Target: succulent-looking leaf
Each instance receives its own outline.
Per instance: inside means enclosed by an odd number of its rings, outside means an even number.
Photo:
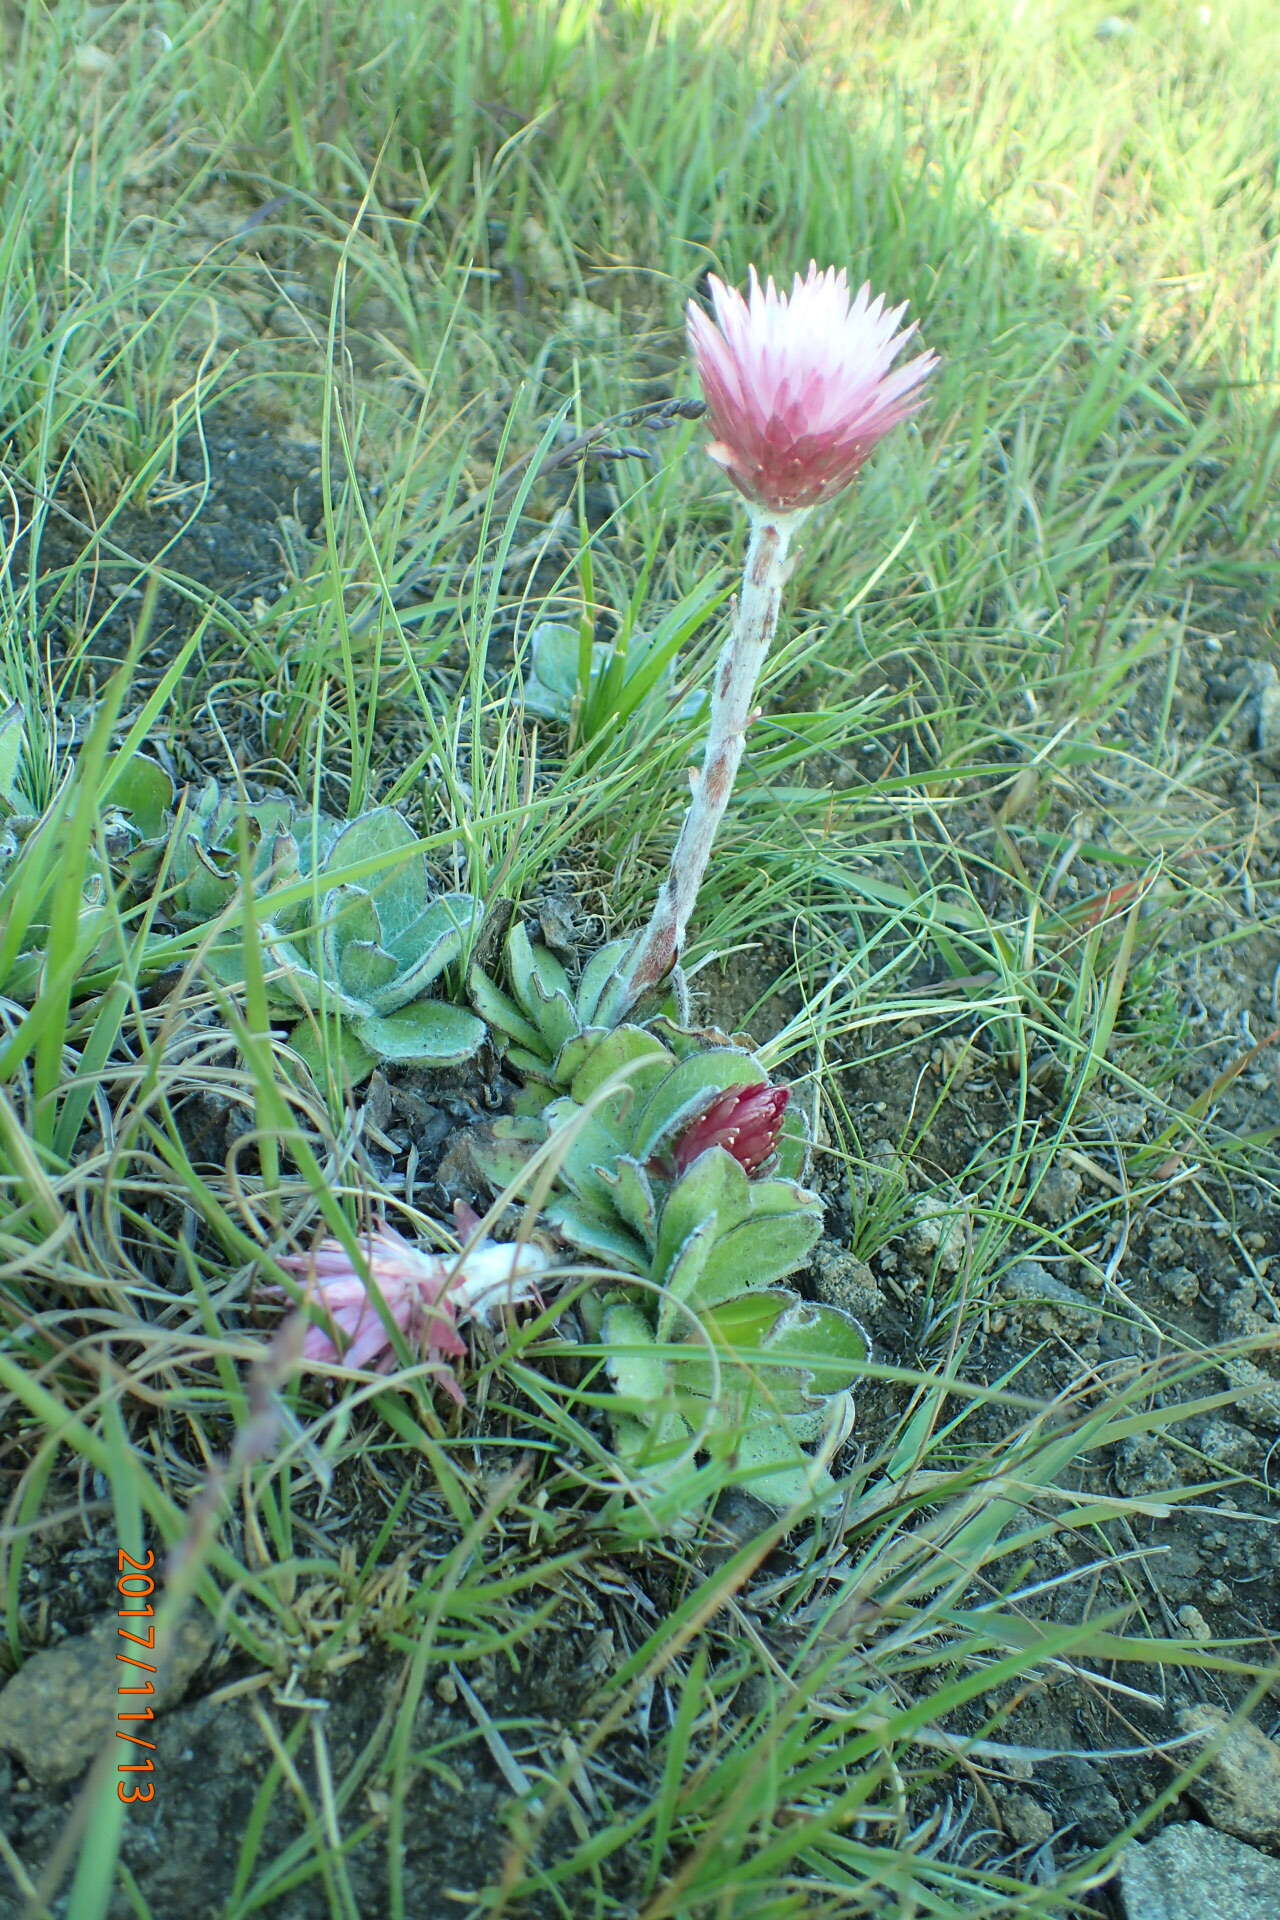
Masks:
[[[380,807],[369,810],[341,826],[327,848],[325,865],[337,875],[342,869],[386,856],[404,855],[417,850],[419,840],[408,823],[394,808]],[[399,863],[388,858],[387,872],[397,870]],[[353,884],[364,884],[363,879]]]
[[[370,894],[378,912],[380,944],[390,947],[391,940],[425,910],[430,896],[425,861],[412,828],[396,810],[384,807],[370,810],[340,828],[327,849],[323,868],[337,879],[343,870],[384,856],[386,867],[344,885],[341,891],[357,888]]]
[[[600,1107],[589,1112],[570,1100],[554,1101],[543,1115],[549,1135],[563,1134],[563,1145],[557,1161],[559,1179],[574,1192],[587,1195],[607,1204],[608,1196],[599,1173],[599,1168],[612,1166],[624,1150],[623,1141],[610,1125],[610,1116]]]
[[[696,1296],[700,1279],[716,1242],[716,1221],[709,1217],[698,1222],[682,1243],[669,1267],[662,1276],[663,1292],[658,1310],[657,1329],[660,1338],[667,1339],[689,1322],[684,1303]]]
[[[523,692],[524,709],[536,717],[567,724],[572,717],[579,694],[579,635],[577,627],[554,621],[538,621],[529,633],[528,665]],[[592,643],[592,669],[597,665],[599,643]]]
[[[581,1252],[617,1267],[630,1276],[642,1273],[646,1264],[646,1251],[642,1242],[620,1225],[616,1217],[606,1209],[594,1207],[589,1199],[578,1196],[564,1196],[553,1201],[545,1208],[545,1216],[550,1225]]]
[[[532,991],[537,1004],[536,1021],[554,1057],[568,1043],[578,1036],[581,1030],[569,992],[556,989],[543,993],[540,981],[536,976],[532,983]]]
[[[380,1006],[380,996],[388,984],[396,980],[397,972],[395,960],[381,946],[365,941],[349,941],[342,950],[340,975],[345,991],[374,1010]]]
[[[516,920],[508,937],[507,954],[510,983],[516,998],[528,1016],[537,1024],[541,1010],[547,1001],[557,995],[571,1001],[571,991],[567,972],[546,948],[532,944],[522,922]]]
[[[753,1400],[774,1418],[801,1419],[821,1410],[832,1396],[848,1391],[869,1355],[869,1342],[855,1320],[841,1308],[804,1301],[787,1289],[777,1288],[736,1296],[699,1315],[706,1341],[692,1336],[670,1350],[682,1391],[704,1396],[717,1391]],[[713,1362],[707,1341],[719,1357],[718,1369]]]
[[[325,1087],[327,1069],[335,1074],[339,1087],[345,1082],[357,1087],[368,1077],[376,1063],[376,1056],[359,1041],[351,1025],[345,1022],[331,1022],[327,1039],[317,1023],[302,1021],[289,1034],[289,1045],[310,1071],[318,1087]]]
[[[515,1003],[479,967],[472,967],[469,977],[469,992],[475,1009],[491,1028],[495,1027],[510,1038],[520,1043],[523,1049],[530,1050],[532,1058],[540,1058],[542,1038],[538,1030],[521,1012]]]
[[[654,1246],[657,1226],[657,1203],[653,1185],[643,1167],[631,1157],[623,1155],[612,1168],[602,1169],[602,1177],[611,1194],[616,1211],[643,1244],[644,1262],[639,1271],[643,1271]]]
[[[347,983],[344,962],[346,948],[353,942],[366,949],[382,950],[382,932],[380,920],[370,894],[362,887],[348,886],[332,890],[324,897],[321,921],[320,948],[325,978],[359,999],[367,996]],[[388,955],[384,955],[394,974],[395,964]]]
[[[809,1126],[803,1110],[793,1097],[787,1109],[776,1148],[776,1157],[771,1170],[775,1175],[803,1185],[808,1177],[811,1158],[811,1144]]]
[[[836,1486],[826,1466],[803,1450],[795,1434],[786,1427],[757,1424],[743,1430],[733,1443],[733,1456],[739,1482],[753,1497],[780,1511],[831,1495]]]
[[[615,1421],[615,1442],[629,1463],[643,1462],[650,1471],[685,1472],[679,1458],[681,1437],[714,1457],[730,1461],[755,1496],[779,1507],[831,1491],[833,1484],[823,1461],[853,1423],[853,1404],[849,1387],[867,1356],[867,1343],[856,1323],[839,1309],[813,1306],[783,1288],[743,1295],[702,1315],[700,1331],[672,1343],[642,1332],[649,1324],[641,1306],[613,1306],[605,1314],[606,1338],[625,1349],[609,1355],[609,1373],[624,1402]],[[805,1442],[821,1442],[817,1459],[804,1453]]]
[[[740,1293],[745,1285],[766,1287],[796,1271],[822,1236],[822,1218],[820,1204],[810,1208],[769,1215],[763,1220],[750,1218],[718,1235],[715,1246],[704,1264],[693,1293],[681,1295],[695,1309],[711,1307]]]
[[[345,992],[338,978],[321,973],[308,962],[298,936],[282,931],[276,923],[264,920],[259,929],[269,996],[277,1006],[301,1005],[314,1011],[327,1010],[355,1018],[372,1010],[363,999]],[[241,944],[235,951],[243,969],[243,948]]]
[[[535,1077],[551,1088],[571,1087],[578,1072],[592,1057],[596,1046],[609,1037],[608,1029],[601,1027],[582,1028],[572,1035],[551,1058],[545,1057],[549,1042],[540,1035],[539,1044],[543,1050],[542,1063]]]
[[[394,988],[384,988],[378,1000],[379,1011],[390,1012],[410,999],[420,998],[445,969],[460,957],[469,938],[478,927],[483,914],[480,903],[467,894],[443,894],[434,899],[418,917],[392,939],[383,938],[397,965]]]
[[[360,1042],[382,1059],[430,1067],[457,1064],[470,1059],[478,1052],[488,1033],[482,1021],[468,1011],[438,1001],[418,1001],[387,1015],[376,1015],[353,1020],[353,1029]]]
[[[25,712],[20,702],[12,701],[0,713],[0,801],[7,813],[16,810],[19,802],[19,784],[21,760],[26,735]]]
[[[253,852],[254,888],[269,890],[258,926],[270,1005],[342,1018],[351,1029],[347,1068],[367,1072],[367,1056],[429,1066],[456,1064],[474,1056],[487,1034],[483,1023],[471,1012],[428,997],[428,989],[464,949],[482,914],[469,894],[433,894],[425,857],[413,829],[393,808],[376,808],[343,825],[319,815],[297,820],[281,802],[236,809],[212,783],[199,797],[173,856],[181,871],[181,912],[220,912],[239,883],[239,856],[221,845],[238,839],[238,811],[262,837]],[[243,935],[229,933],[206,959],[210,972],[230,985],[244,984]],[[310,1065],[324,1058],[299,1030],[297,1051]],[[290,898],[275,883],[299,877],[310,881]]]
[[[509,1064],[526,1079],[525,1092],[529,1093],[530,1083],[541,1083],[541,1096],[531,1096],[530,1110],[539,1110],[545,1105],[551,1080],[546,1055],[541,1049],[541,1042],[538,1051],[513,1046],[508,1049],[506,1057]]]
[[[619,1452],[632,1459],[658,1448],[685,1447],[689,1430],[674,1403],[674,1394],[662,1346],[656,1345],[643,1312],[625,1302],[611,1305],[603,1316],[601,1340],[609,1349],[607,1367],[613,1387],[624,1405],[615,1424],[615,1439],[619,1441]]]
[[[637,1102],[648,1098],[670,1069],[673,1056],[650,1034],[637,1026],[625,1025],[601,1035],[590,1044],[570,1083],[570,1097],[582,1104],[617,1075],[625,1074],[626,1094],[619,1107],[621,1115],[631,1111]]]
[[[746,1216],[750,1205],[750,1184],[744,1169],[724,1149],[716,1148],[701,1156],[671,1188],[663,1208],[655,1252],[655,1272],[663,1284],[670,1284],[670,1271],[680,1248],[698,1225],[709,1220],[718,1232],[724,1232]]]
[[[517,1187],[522,1173],[544,1138],[544,1129],[535,1122],[516,1116],[503,1116],[491,1128],[473,1128],[467,1136],[471,1156],[478,1170],[495,1192]]]
[[[600,1009],[602,997],[612,981],[622,982],[621,963],[631,945],[630,939],[619,939],[608,943],[597,951],[584,967],[577,987],[576,1002],[578,1012],[585,1025],[591,1025]]]
[[[142,840],[148,842],[160,840],[165,834],[168,819],[174,800],[173,782],[165,770],[146,755],[138,753],[130,756],[127,765],[114,775],[111,790],[111,803],[128,815]]]

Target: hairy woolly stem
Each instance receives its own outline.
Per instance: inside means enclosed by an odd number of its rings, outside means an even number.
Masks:
[[[691,775],[692,795],[668,871],[650,920],[625,964],[628,1006],[665,979],[678,961],[720,821],[728,802],[744,749],[746,729],[752,718],[755,690],[776,629],[789,545],[802,513],[783,514],[756,508],[754,512],[741,589],[730,630],[716,670],[707,741],[702,770]]]

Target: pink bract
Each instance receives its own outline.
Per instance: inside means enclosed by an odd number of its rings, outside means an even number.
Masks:
[[[703,1114],[690,1123],[674,1144],[672,1157],[677,1173],[682,1173],[703,1153],[716,1146],[726,1150],[750,1175],[756,1172],[775,1151],[789,1098],[789,1088],[760,1085],[734,1088],[719,1096]]]
[[[481,1239],[461,1259],[422,1250],[384,1223],[362,1239],[368,1276],[356,1269],[338,1241],[324,1240],[312,1254],[280,1258],[279,1265],[312,1281],[307,1298],[325,1317],[307,1325],[300,1352],[304,1364],[339,1364],[357,1370],[393,1371],[400,1363],[386,1319],[398,1327],[410,1349],[440,1367],[440,1383],[460,1405],[464,1398],[447,1361],[465,1357],[467,1349],[458,1325],[469,1319],[486,1320],[496,1307],[536,1298],[536,1279],[550,1262],[543,1249],[529,1245],[509,1246]],[[380,1313],[374,1294],[386,1310]]]
[[[938,359],[924,352],[893,371],[892,363],[917,328],[898,330],[906,305],[886,311],[883,295],[872,301],[867,284],[850,300],[845,270],[819,271],[812,261],[806,279],[796,274],[790,296],[779,293],[771,277],[762,288],[753,266],[747,298],[710,276],[715,322],[692,300],[688,308],[688,336],[716,438],[708,450],[751,504],[779,515],[804,511],[834,497],[850,483],[880,439],[922,404],[918,389]]]

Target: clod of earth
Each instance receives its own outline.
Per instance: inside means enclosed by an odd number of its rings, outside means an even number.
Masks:
[[[122,1702],[116,1697],[122,1674],[134,1672],[118,1664],[120,1619],[113,1613],[90,1630],[31,1656],[0,1692],[0,1745],[16,1753],[31,1776],[47,1786],[70,1780],[81,1774],[112,1734]],[[159,1637],[154,1655],[153,1693],[146,1701],[158,1714],[177,1703],[194,1675],[209,1662],[218,1638],[204,1617],[192,1615],[181,1621],[167,1638]]]

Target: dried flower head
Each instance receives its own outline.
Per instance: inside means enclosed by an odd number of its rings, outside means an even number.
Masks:
[[[532,1244],[506,1245],[484,1238],[469,1246],[462,1258],[425,1251],[383,1223],[363,1238],[364,1268],[356,1268],[339,1242],[327,1238],[311,1255],[282,1257],[278,1265],[314,1281],[307,1296],[330,1324],[314,1320],[307,1326],[301,1349],[302,1364],[335,1363],[354,1369],[393,1370],[398,1363],[387,1317],[399,1328],[410,1348],[441,1367],[440,1382],[460,1405],[463,1397],[447,1361],[464,1357],[467,1349],[458,1329],[470,1319],[488,1323],[499,1308],[538,1298],[537,1281],[551,1263],[550,1253]],[[379,1313],[374,1294],[386,1310]]]
[[[790,296],[778,292],[771,277],[762,288],[753,266],[747,298],[710,276],[715,322],[693,301],[688,308],[688,335],[716,438],[708,450],[751,504],[782,515],[809,509],[843,491],[881,438],[922,403],[918,388],[937,361],[932,353],[921,353],[894,372],[891,364],[917,329],[898,330],[906,304],[886,312],[883,295],[872,301],[867,284],[850,300],[845,270],[820,272],[812,261],[805,279],[796,274]]]
[[[720,1095],[675,1141],[671,1155],[677,1173],[682,1173],[703,1153],[714,1147],[722,1147],[750,1174],[756,1173],[775,1152],[791,1090],[766,1084],[733,1088]]]

